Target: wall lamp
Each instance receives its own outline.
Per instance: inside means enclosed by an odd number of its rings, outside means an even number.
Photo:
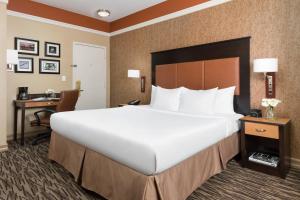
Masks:
[[[260,59],[255,59],[253,64],[253,68],[254,72],[260,73],[264,73],[265,75],[265,80],[266,94],[266,98],[275,98],[276,95],[275,90],[276,92],[275,83],[275,72],[278,72],[278,59],[276,58],[264,58]]]
[[[145,92],[145,88],[146,78],[145,76],[140,76],[140,70],[128,70],[128,78],[141,78],[141,92],[143,93]]]

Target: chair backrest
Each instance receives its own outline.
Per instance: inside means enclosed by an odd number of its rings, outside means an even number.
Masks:
[[[69,90],[67,91],[61,91],[59,104],[57,105],[56,110],[58,112],[72,111],[76,109],[75,108],[79,95],[79,90]]]

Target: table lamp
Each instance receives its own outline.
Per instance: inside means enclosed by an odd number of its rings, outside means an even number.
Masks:
[[[7,71],[14,71],[14,65],[17,65],[19,61],[18,60],[18,52],[17,50],[7,49]]]
[[[254,62],[253,67],[253,71],[259,73],[264,73],[265,75],[266,93],[266,98],[275,98],[276,94],[275,93],[275,72],[279,71],[278,70],[278,59],[276,58],[264,58],[260,59],[255,59]]]

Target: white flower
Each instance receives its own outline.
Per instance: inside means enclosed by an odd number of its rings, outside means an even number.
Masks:
[[[270,102],[270,106],[275,107],[280,103],[281,103],[281,101],[276,99],[271,99]]]
[[[264,107],[268,107],[269,106],[268,99],[262,99],[262,101],[261,105]]]
[[[280,102],[281,104],[281,101],[277,99],[262,99],[262,101],[261,105],[264,107],[270,107],[268,106],[272,107],[276,107]]]

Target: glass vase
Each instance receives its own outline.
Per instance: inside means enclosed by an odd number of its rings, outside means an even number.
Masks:
[[[267,107],[267,111],[266,116],[268,119],[274,119],[274,108],[272,106],[268,106],[270,107]]]

